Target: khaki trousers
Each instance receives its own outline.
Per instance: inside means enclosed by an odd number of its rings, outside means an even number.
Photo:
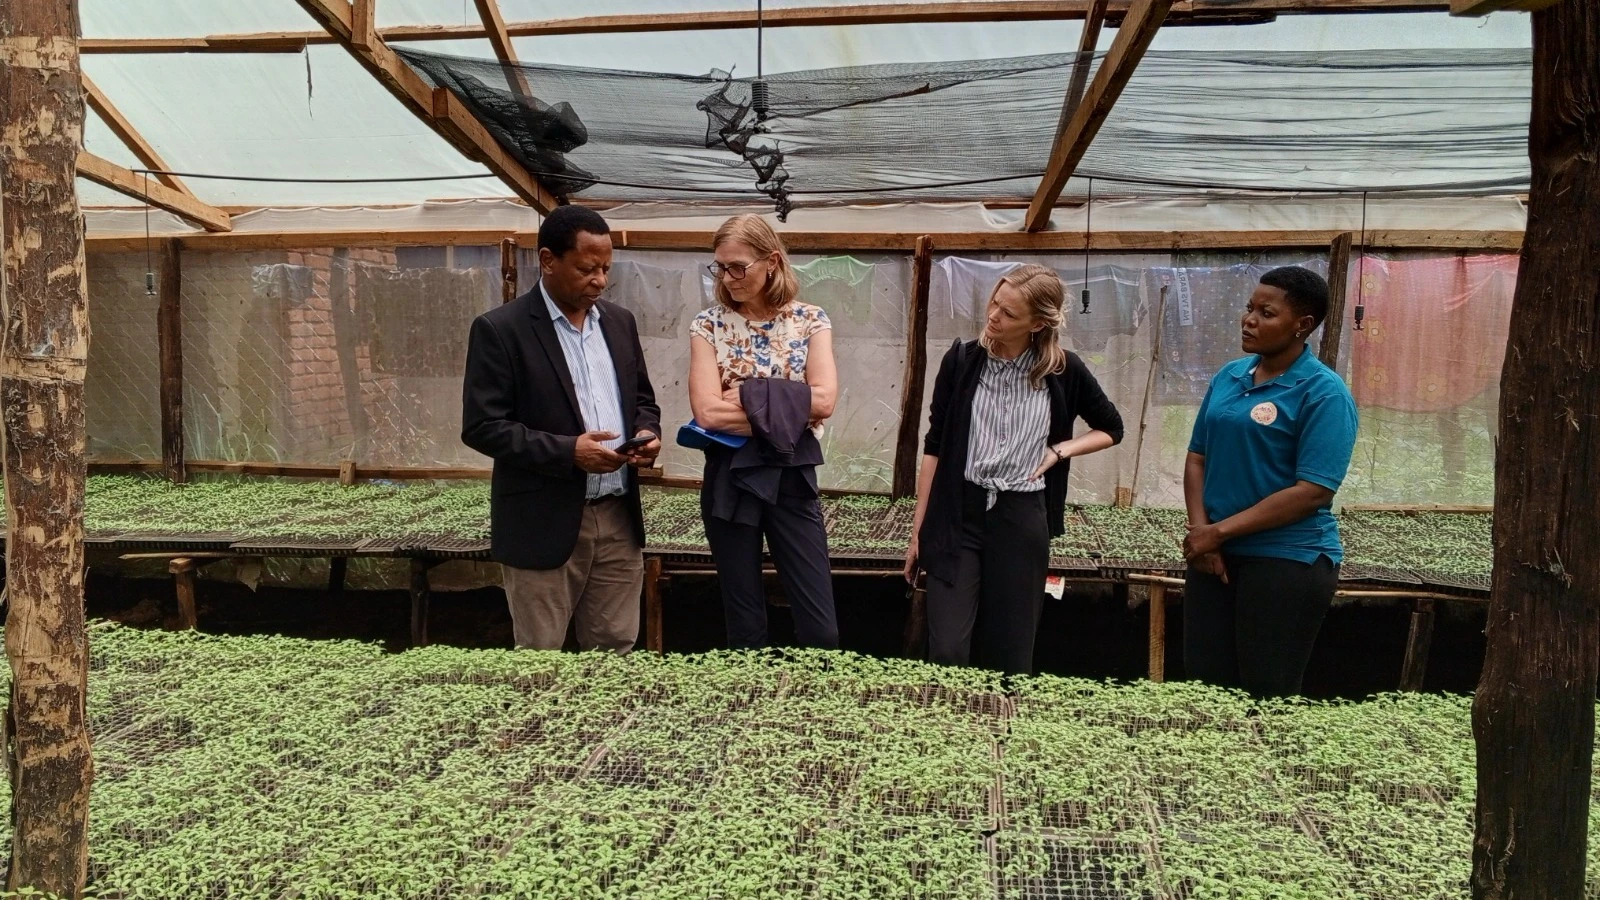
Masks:
[[[637,639],[640,621],[640,599],[644,573],[642,549],[635,539],[627,505],[621,496],[588,503],[584,508],[578,538],[571,556],[564,565],[544,571],[501,566],[517,648],[559,650],[565,641],[568,625],[574,618],[577,641],[582,650],[603,649],[624,653],[631,650]]]

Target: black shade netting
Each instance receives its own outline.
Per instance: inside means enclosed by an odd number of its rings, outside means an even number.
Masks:
[[[1036,188],[1057,132],[1076,53],[989,60],[859,67],[772,74],[759,81],[716,70],[702,76],[501,63],[403,48],[398,52],[430,85],[449,87],[513,155],[557,193],[619,200],[771,197],[844,200],[1029,198]],[[1142,60],[1066,189],[1068,197],[1085,194],[1083,178],[1095,178],[1095,197],[1249,190],[1506,193],[1527,188],[1526,138],[1531,86],[1528,50],[1428,50],[1347,52],[1155,52]],[[1089,59],[1091,77],[1102,56]],[[519,75],[532,95],[521,95]]]

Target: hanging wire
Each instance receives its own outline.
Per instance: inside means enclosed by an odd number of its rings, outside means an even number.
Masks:
[[[757,0],[757,54],[756,77],[752,84],[752,108],[756,114],[758,122],[764,122],[770,117],[770,100],[769,85],[764,79],[764,51],[763,47],[764,35],[764,16],[762,0]]]
[[[1092,206],[1094,178],[1090,177],[1088,181],[1088,189],[1085,209],[1086,217],[1086,223],[1084,257],[1084,283],[1081,295],[1082,308],[1079,314],[1088,314],[1090,310],[1091,295],[1089,274],[1090,270],[1090,251],[1092,239]]]
[[[1364,299],[1364,266],[1366,242],[1367,216],[1367,193],[1363,191],[1362,198],[1361,237],[1358,251],[1360,255],[1358,263],[1358,293],[1354,316],[1354,330],[1362,332],[1365,314]]]
[[[149,173],[144,173],[143,178],[143,187],[142,191],[144,203],[144,224],[146,243],[146,268],[145,279],[147,296],[156,296],[156,290],[155,277],[152,265],[152,242],[149,222],[150,206],[148,191]]]

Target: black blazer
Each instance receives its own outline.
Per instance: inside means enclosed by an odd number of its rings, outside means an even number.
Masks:
[[[955,342],[943,358],[934,387],[924,453],[939,458],[919,534],[919,556],[923,569],[949,583],[954,581],[962,527],[962,494],[974,399],[987,352],[975,341]],[[1047,439],[1052,445],[1071,438],[1074,421],[1080,417],[1093,429],[1108,432],[1118,444],[1124,435],[1121,416],[1081,360],[1068,351],[1064,372],[1045,377],[1045,388],[1050,393],[1050,416]],[[1052,537],[1063,534],[1070,459],[1052,467],[1045,475],[1045,496],[1047,519]]]
[[[493,459],[490,506],[492,558],[514,568],[549,569],[564,565],[575,546],[585,500],[587,475],[574,464],[576,440],[585,431],[571,373],[538,285],[533,290],[476,318],[471,327],[463,390],[462,442]],[[600,299],[600,324],[617,373],[626,438],[646,429],[660,435],[660,411],[654,397],[633,315],[622,307]],[[637,481],[628,476],[626,498],[636,539],[643,545],[644,529]]]

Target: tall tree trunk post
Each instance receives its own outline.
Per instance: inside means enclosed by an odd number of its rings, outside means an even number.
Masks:
[[[1477,751],[1478,788],[1471,891],[1477,900],[1564,900],[1584,895],[1597,670],[1600,666],[1600,371],[1600,118],[1600,3],[1568,0],[1533,14],[1533,96],[1529,143],[1532,171],[1528,221],[1501,384],[1500,437],[1496,467],[1493,582],[1485,662],[1472,714]]]
[[[0,3],[0,256],[3,260],[3,336],[0,340],[0,418],[8,526],[6,650],[13,680],[6,719],[6,751],[13,791],[13,842],[7,888],[29,887],[69,897],[80,897],[86,877],[88,804],[92,767],[85,715],[87,652],[83,605],[85,437],[83,385],[89,337],[82,219],[75,190],[75,163],[81,145],[85,110],[80,83],[76,0],[30,0]]]

